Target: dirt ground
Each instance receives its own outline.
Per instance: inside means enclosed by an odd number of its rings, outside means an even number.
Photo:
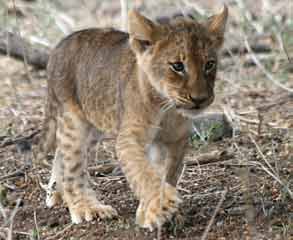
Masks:
[[[243,35],[238,26],[253,40],[252,44],[263,43],[267,44],[272,48],[268,54],[256,54],[270,72],[264,72],[258,64],[253,64],[251,55],[243,53],[223,58],[219,69],[215,103],[208,111],[224,111],[232,119],[235,132],[233,138],[224,138],[216,142],[202,141],[195,137],[191,140],[182,177],[179,183],[178,189],[184,200],[179,213],[171,222],[165,225],[160,233],[139,229],[135,224],[135,213],[138,203],[129,188],[125,178],[120,171],[113,147],[115,140],[107,140],[92,148],[88,157],[92,159],[89,168],[93,186],[101,200],[117,209],[119,215],[116,219],[104,221],[98,220],[77,225],[71,225],[68,209],[64,205],[50,209],[46,208],[44,185],[49,181],[50,167],[37,167],[32,164],[36,151],[37,138],[41,129],[46,90],[46,74],[44,70],[37,70],[7,56],[0,55],[0,239],[85,239],[89,240],[94,239],[126,239],[203,239],[204,231],[208,229],[207,239],[269,239],[293,240],[293,102],[292,93],[277,86],[268,79],[272,76],[292,91],[293,85],[293,71],[286,56],[269,30],[274,28],[265,16],[259,19],[253,16],[258,7],[249,3],[246,9],[263,29],[258,33],[242,26],[235,16],[239,13],[238,4],[232,8],[225,50],[244,44]],[[93,14],[105,20],[98,26],[119,25],[119,1],[112,5],[104,1],[99,2],[99,10]],[[24,15],[19,20],[24,28],[24,36],[34,35],[37,28],[36,19],[30,17],[29,10],[39,8],[39,3],[20,1],[19,8]],[[77,22],[73,29],[92,25],[92,21],[85,12],[94,9],[90,1],[81,9],[75,6],[68,6],[68,15]],[[46,29],[46,40],[53,45],[63,36],[54,27]],[[145,7],[145,13],[150,13],[155,4],[152,0]],[[286,4],[285,0],[282,8],[284,18],[288,17],[284,8]],[[290,52],[290,41],[284,43]],[[211,155],[210,160],[204,162],[205,156]],[[277,28],[281,22],[274,22]],[[163,15],[168,15],[170,11],[165,11]],[[83,22],[78,21],[86,16]],[[140,4],[145,1],[136,1]],[[285,21],[282,26],[287,26]]]

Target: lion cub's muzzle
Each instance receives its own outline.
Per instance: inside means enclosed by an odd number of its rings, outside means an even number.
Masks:
[[[195,110],[200,110],[207,107],[208,106],[213,102],[214,98],[213,94],[212,96],[196,97],[189,96],[191,97],[189,97],[193,105],[190,109]]]
[[[183,101],[180,101],[177,105],[176,103],[176,107],[177,109],[192,110],[202,110],[207,107],[213,102],[214,98],[213,94],[212,96],[193,97],[189,96],[188,97],[188,102],[186,97],[186,99],[183,103]]]

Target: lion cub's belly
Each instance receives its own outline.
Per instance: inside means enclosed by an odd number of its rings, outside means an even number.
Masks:
[[[89,111],[85,110],[84,113],[88,121],[95,127],[99,130],[106,133],[116,133],[118,128],[117,113],[117,109],[116,105],[106,107],[105,105],[104,108],[99,111]]]
[[[116,87],[114,86],[103,86],[103,82],[100,81],[98,86],[87,87],[83,87],[78,93],[79,98],[78,101],[84,114],[86,119],[95,127],[103,132],[113,133],[117,132],[118,122],[118,118],[119,106],[117,106]]]

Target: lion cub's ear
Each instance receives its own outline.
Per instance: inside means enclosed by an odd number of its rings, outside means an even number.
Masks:
[[[225,28],[228,16],[228,9],[226,5],[224,5],[224,7],[223,11],[219,14],[214,15],[209,18],[207,22],[207,26],[208,30],[211,34],[214,39],[214,43],[217,48],[219,48],[222,46],[224,39]]]
[[[131,10],[128,15],[128,30],[130,37],[130,44],[133,50],[137,53],[142,53],[148,46],[153,44],[155,41],[159,31],[159,26],[147,18],[143,16],[136,11],[135,10]]]

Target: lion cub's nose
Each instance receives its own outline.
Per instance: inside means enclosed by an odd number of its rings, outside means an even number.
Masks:
[[[194,97],[192,97],[191,95],[189,96],[191,100],[194,104],[195,106],[195,108],[199,109],[203,103],[204,104],[207,100],[208,102],[209,97],[208,96]]]

